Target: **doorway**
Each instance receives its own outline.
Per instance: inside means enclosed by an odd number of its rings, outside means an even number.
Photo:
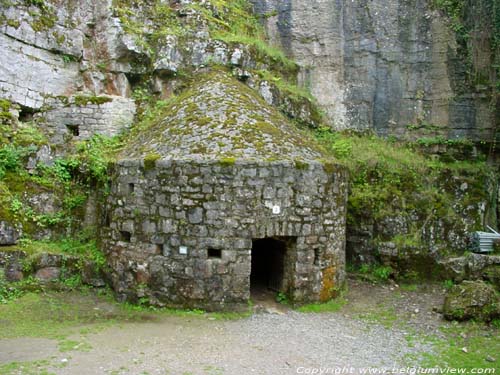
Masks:
[[[293,246],[295,238],[285,237],[275,237],[271,238],[254,239],[252,243],[250,284],[252,293],[269,291],[274,292],[288,292],[291,271],[287,265],[292,264],[291,259],[291,247]]]

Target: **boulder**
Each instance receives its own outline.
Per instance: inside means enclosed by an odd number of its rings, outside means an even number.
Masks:
[[[460,282],[464,280],[479,279],[483,278],[484,270],[490,267],[496,267],[500,266],[500,256],[473,253],[465,256],[446,259],[440,262],[444,269],[445,278]]]
[[[107,284],[103,278],[102,273],[95,263],[87,260],[83,264],[81,272],[82,278],[83,283],[95,287],[103,287]]]
[[[20,233],[12,226],[8,223],[4,221],[0,221],[0,246],[4,246],[15,245],[20,237]]]
[[[451,288],[446,296],[443,309],[444,318],[451,320],[460,320],[458,321],[473,319],[488,321],[500,316],[500,297],[492,286],[482,281],[465,281]]]
[[[58,267],[46,267],[41,269],[40,269],[36,272],[35,277],[39,280],[43,282],[53,281],[58,280],[61,274],[61,269]]]
[[[4,274],[6,281],[11,282],[21,281],[24,277],[23,267],[24,265],[24,260],[27,255],[24,251],[16,250],[10,251],[0,252],[0,267],[4,267]]]
[[[64,256],[60,254],[56,254],[42,253],[37,258],[35,262],[35,269],[41,269],[51,267],[56,267],[58,268],[62,266],[64,262]]]
[[[483,279],[487,280],[489,282],[495,287],[498,292],[500,292],[500,264],[495,264],[497,265],[491,265],[487,267],[482,271],[483,275]]]

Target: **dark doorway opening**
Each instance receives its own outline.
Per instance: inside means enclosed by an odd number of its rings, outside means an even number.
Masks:
[[[251,259],[251,269],[250,282],[252,292],[259,291],[270,290],[276,292],[287,292],[286,278],[287,270],[286,264],[290,254],[289,246],[291,241],[286,238],[265,238],[253,240]]]

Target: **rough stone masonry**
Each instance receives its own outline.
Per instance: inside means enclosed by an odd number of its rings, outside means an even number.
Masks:
[[[105,222],[102,231],[103,243],[111,269],[113,288],[124,299],[135,300],[144,297],[154,304],[212,309],[246,307],[253,287],[263,286],[287,294],[293,302],[302,302],[326,300],[334,296],[344,281],[347,174],[345,168],[324,159],[320,148],[252,90],[223,72],[214,72],[198,78],[199,83],[167,108],[166,115],[129,142],[110,177],[111,191],[106,205]]]
[[[156,162],[156,167],[148,170],[141,161],[122,161],[118,163],[109,203],[108,221],[109,227],[104,230],[114,289],[124,299],[135,299],[147,296],[155,303],[186,307],[202,307],[212,309],[245,306],[250,297],[252,244],[258,239],[273,238],[287,242],[281,291],[288,294],[295,303],[330,299],[344,282],[346,173],[341,167],[326,171],[321,163],[313,163],[299,169],[291,162],[238,161],[233,165],[224,165],[217,161],[171,160]],[[220,254],[214,258],[211,253]]]

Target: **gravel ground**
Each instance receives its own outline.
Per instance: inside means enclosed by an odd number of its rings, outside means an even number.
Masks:
[[[92,348],[86,351],[59,352],[54,340],[26,339],[0,340],[0,363],[49,359],[50,363],[60,365],[48,367],[55,374],[158,374],[165,375],[280,374],[313,373],[311,369],[352,367],[350,373],[359,373],[359,368],[404,366],[409,365],[408,355],[415,355],[432,349],[416,340],[409,340],[404,336],[413,335],[416,329],[421,333],[433,331],[440,321],[440,315],[431,311],[443,299],[439,291],[421,292],[400,292],[396,286],[381,287],[353,281],[347,298],[350,302],[336,313],[306,314],[269,305],[249,318],[230,321],[219,321],[207,316],[191,317],[165,316],[153,321],[138,323],[126,323],[96,333],[69,338],[75,341],[89,343]],[[387,324],[387,315],[391,323]]]

